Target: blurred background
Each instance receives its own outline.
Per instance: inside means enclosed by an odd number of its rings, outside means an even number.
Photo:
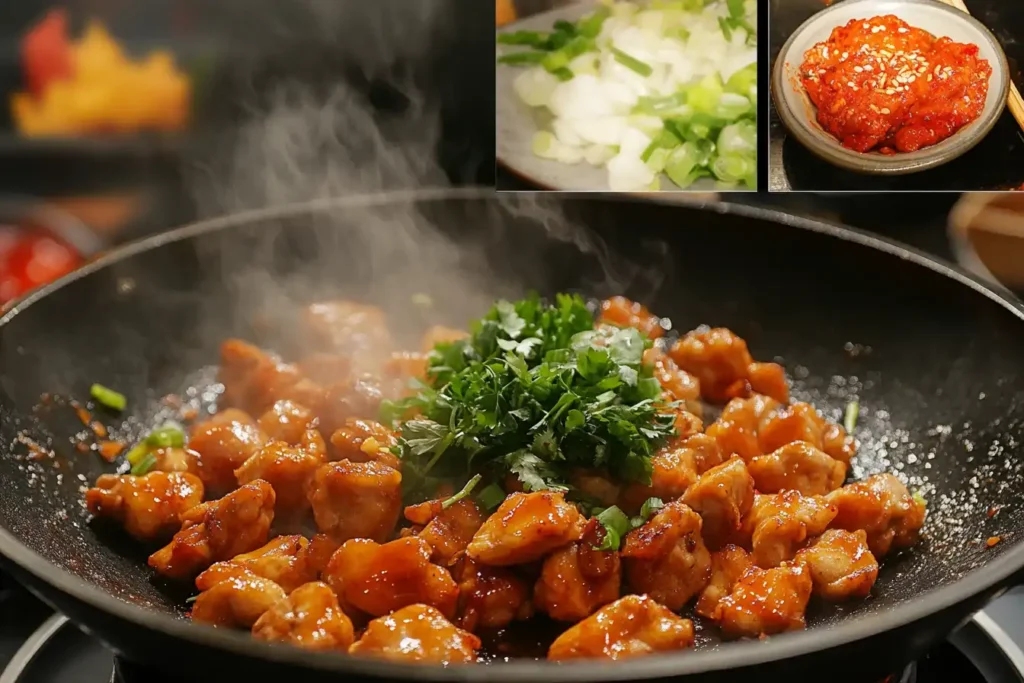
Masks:
[[[0,302],[7,301],[112,247],[205,216],[326,195],[423,185],[495,183],[493,118],[493,24],[552,8],[559,0],[451,0],[376,0],[372,3],[340,0],[74,0],[62,3],[40,0],[0,2]],[[1024,225],[1018,200],[986,195],[963,200],[953,194],[761,195],[734,198],[835,220],[901,240],[1024,290]]]

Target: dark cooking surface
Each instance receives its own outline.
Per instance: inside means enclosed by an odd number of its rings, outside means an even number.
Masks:
[[[978,146],[958,159],[936,169],[892,178],[875,177],[841,170],[817,158],[789,135],[776,113],[773,101],[770,106],[769,171],[769,191],[804,190],[822,191],[837,190],[941,190],[958,191],[1006,189],[1020,186],[1024,181],[1024,135],[1009,111],[1005,111],[995,127]],[[1024,88],[1020,67],[1024,59],[1024,3],[1001,0],[965,0],[972,14],[993,31],[1007,55],[1012,78],[1019,88]],[[826,6],[821,0],[770,0],[770,47],[772,64],[791,33],[813,14]]]
[[[746,338],[759,357],[780,357],[795,379],[795,396],[810,399],[836,418],[853,396],[861,402],[862,469],[901,469],[932,503],[928,541],[886,564],[873,601],[814,612],[812,630],[847,614],[878,614],[938,586],[947,585],[1020,544],[1017,534],[988,550],[981,539],[1021,528],[1022,512],[1013,502],[1024,485],[1024,472],[1008,457],[1024,434],[1019,348],[1024,325],[996,304],[933,271],[854,243],[746,217],[618,201],[579,200],[568,203],[570,213],[606,235],[615,257],[615,283],[596,268],[605,252],[591,249],[591,257],[570,259],[576,250],[542,240],[534,222],[512,222],[490,201],[422,205],[423,214],[467,244],[468,253],[455,259],[432,240],[409,245],[390,232],[387,251],[369,241],[385,230],[401,230],[409,217],[392,209],[375,212],[338,210],[329,221],[289,220],[290,231],[270,233],[256,221],[136,256],[55,293],[28,308],[0,331],[0,438],[6,447],[22,428],[38,438],[50,437],[56,460],[2,459],[0,471],[12,484],[0,504],[0,524],[46,557],[122,600],[177,613],[185,590],[167,592],[151,581],[139,548],[96,535],[81,509],[79,486],[104,469],[98,460],[74,454],[65,437],[79,428],[71,415],[42,414],[42,428],[28,414],[43,390],[81,396],[94,380],[127,391],[131,407],[180,388],[184,373],[214,360],[215,341],[230,334],[252,335],[245,325],[257,307],[273,299],[249,277],[254,266],[276,272],[299,299],[309,280],[295,271],[350,286],[348,295],[407,302],[408,292],[432,292],[462,276],[466,285],[435,299],[475,306],[525,280],[545,291],[581,287],[597,296],[623,290],[687,328],[704,321],[730,326]],[[101,624],[94,618],[94,628],[143,657],[176,646],[115,622]],[[924,636],[870,659],[851,656],[850,667],[880,667],[893,658],[913,656],[937,636]],[[950,630],[961,617],[952,611],[927,618],[927,628]],[[730,646],[730,653],[771,651],[772,642]],[[625,226],[651,226],[643,241]],[[505,287],[481,287],[480,273],[492,284],[499,278]],[[989,520],[988,508],[1006,504],[1000,514]],[[513,256],[506,246],[514,233],[517,247]],[[474,230],[481,222],[493,226],[488,233]],[[698,653],[672,665],[702,660]],[[800,634],[779,641],[797,643]],[[537,209],[520,203],[519,212]]]

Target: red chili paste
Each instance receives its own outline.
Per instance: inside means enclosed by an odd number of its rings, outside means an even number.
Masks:
[[[817,110],[817,121],[845,147],[858,152],[876,151],[885,154],[915,151],[942,141],[978,117],[983,110],[992,68],[988,61],[979,57],[979,46],[955,42],[946,37],[938,38],[891,15],[854,20],[834,30],[827,41],[819,43],[806,52],[800,71],[801,81]]]

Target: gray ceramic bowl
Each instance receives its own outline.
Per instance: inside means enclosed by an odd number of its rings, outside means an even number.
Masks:
[[[529,107],[515,94],[514,79],[523,70],[498,63],[496,74],[496,148],[497,161],[508,170],[536,187],[546,190],[567,191],[610,191],[606,169],[585,163],[567,164],[538,157],[531,152],[534,133],[550,121],[550,113]],[[524,30],[550,31],[556,20],[575,21],[597,8],[597,0],[585,0],[529,17],[503,27],[497,33]],[[684,190],[680,189],[663,174],[660,181],[661,193],[711,193],[718,189],[716,181],[704,177]],[[504,50],[499,45],[499,54],[517,51],[513,49]],[[747,187],[730,191],[754,191]],[[687,201],[686,196],[680,196],[680,201]]]
[[[843,0],[817,13],[798,28],[785,43],[774,65],[771,81],[772,94],[779,116],[794,137],[816,155],[837,166],[858,172],[880,175],[897,175],[920,171],[949,162],[973,148],[994,126],[1005,106],[1010,84],[1007,59],[997,39],[983,24],[964,12],[935,0]],[[992,69],[986,101],[980,117],[938,144],[913,152],[890,155],[856,152],[845,148],[817,123],[815,108],[800,83],[798,72],[804,53],[817,43],[827,40],[832,30],[854,19],[864,19],[887,14],[892,14],[939,37],[947,36],[959,42],[972,43],[979,47],[981,57],[989,61]]]

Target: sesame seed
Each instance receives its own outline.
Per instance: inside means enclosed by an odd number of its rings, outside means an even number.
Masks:
[[[870,65],[865,65],[863,68],[864,71],[871,72],[873,69],[874,68]]]
[[[899,33],[904,34],[909,32],[907,28],[901,27],[898,30]]]
[[[970,101],[969,96],[965,95],[963,99],[964,99],[965,102],[969,103]]]
[[[890,109],[886,108],[883,108],[880,110],[881,114],[886,115],[891,114]]]
[[[871,26],[867,23],[864,23],[863,26],[864,29],[867,29]]]
[[[880,112],[879,108],[872,104],[869,106],[872,111],[876,113],[880,113]]]
[[[874,26],[876,27],[872,27],[871,31],[873,34],[878,33],[881,29],[881,27],[879,26]]]
[[[885,90],[885,94],[889,95],[893,95],[895,92],[895,90],[890,88]]]
[[[828,57],[829,51],[827,47],[823,47],[822,54],[826,59]]]
[[[844,59],[844,60],[848,58],[848,52],[843,52],[842,55],[842,59]]]
[[[852,82],[847,82],[848,87],[853,88],[855,87],[855,84],[851,81]]]
[[[855,66],[854,69],[855,72],[860,73],[864,71],[864,69],[860,66]]]
[[[927,81],[930,82],[931,82],[933,78],[931,74],[930,73],[927,77]]]

